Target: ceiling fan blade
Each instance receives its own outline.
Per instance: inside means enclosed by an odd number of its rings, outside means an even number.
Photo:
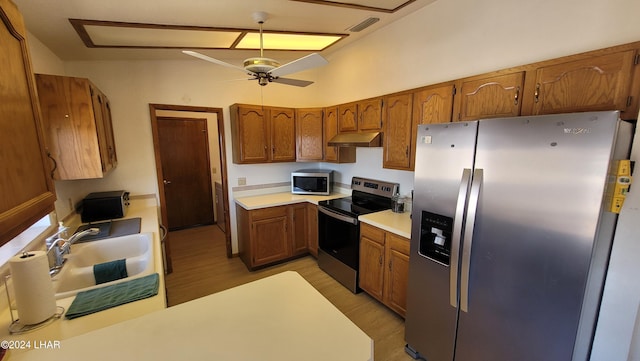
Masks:
[[[279,76],[286,75],[294,73],[308,69],[321,66],[327,64],[328,62],[326,59],[317,53],[313,53],[306,56],[290,62],[274,69],[268,73],[276,77]]]
[[[300,80],[298,79],[283,78],[277,77],[279,78],[274,78],[270,81],[287,85],[291,85],[301,87],[305,87],[314,83],[313,81]]]
[[[182,50],[183,53],[203,60],[219,65],[239,70],[250,75],[253,75],[253,73],[241,67],[231,64],[225,62],[205,55],[197,52],[192,51]]]

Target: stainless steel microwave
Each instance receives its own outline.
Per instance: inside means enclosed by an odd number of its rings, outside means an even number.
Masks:
[[[327,195],[331,193],[333,178],[333,170],[317,169],[302,169],[291,173],[291,192],[294,194]]]

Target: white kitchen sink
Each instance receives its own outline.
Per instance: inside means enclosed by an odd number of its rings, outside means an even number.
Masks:
[[[72,296],[79,292],[84,291],[122,282],[154,273],[153,233],[141,233],[137,234],[99,240],[71,245],[71,253],[64,257],[68,259],[59,273],[52,278],[56,298],[63,298]],[[93,265],[122,259],[125,259],[128,277],[121,279],[96,285],[93,270]]]

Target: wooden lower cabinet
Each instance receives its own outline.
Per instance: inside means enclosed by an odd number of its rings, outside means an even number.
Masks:
[[[307,224],[308,250],[310,254],[317,258],[318,254],[318,246],[319,248],[318,239],[318,216],[317,205],[310,203],[306,203],[307,211]]]
[[[361,222],[359,285],[362,289],[403,317],[406,313],[406,296],[408,280],[409,253],[410,243],[408,239]]]
[[[280,262],[295,257],[301,256],[308,253],[308,219],[306,202],[292,205],[271,207],[252,210],[247,210],[236,204],[236,211],[238,230],[238,238],[239,256],[250,270]]]

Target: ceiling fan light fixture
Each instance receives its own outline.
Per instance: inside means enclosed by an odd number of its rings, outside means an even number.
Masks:
[[[249,58],[244,61],[244,68],[249,71],[256,73],[266,73],[280,66],[280,64],[276,60],[268,58],[260,57],[252,57],[254,58]]]

